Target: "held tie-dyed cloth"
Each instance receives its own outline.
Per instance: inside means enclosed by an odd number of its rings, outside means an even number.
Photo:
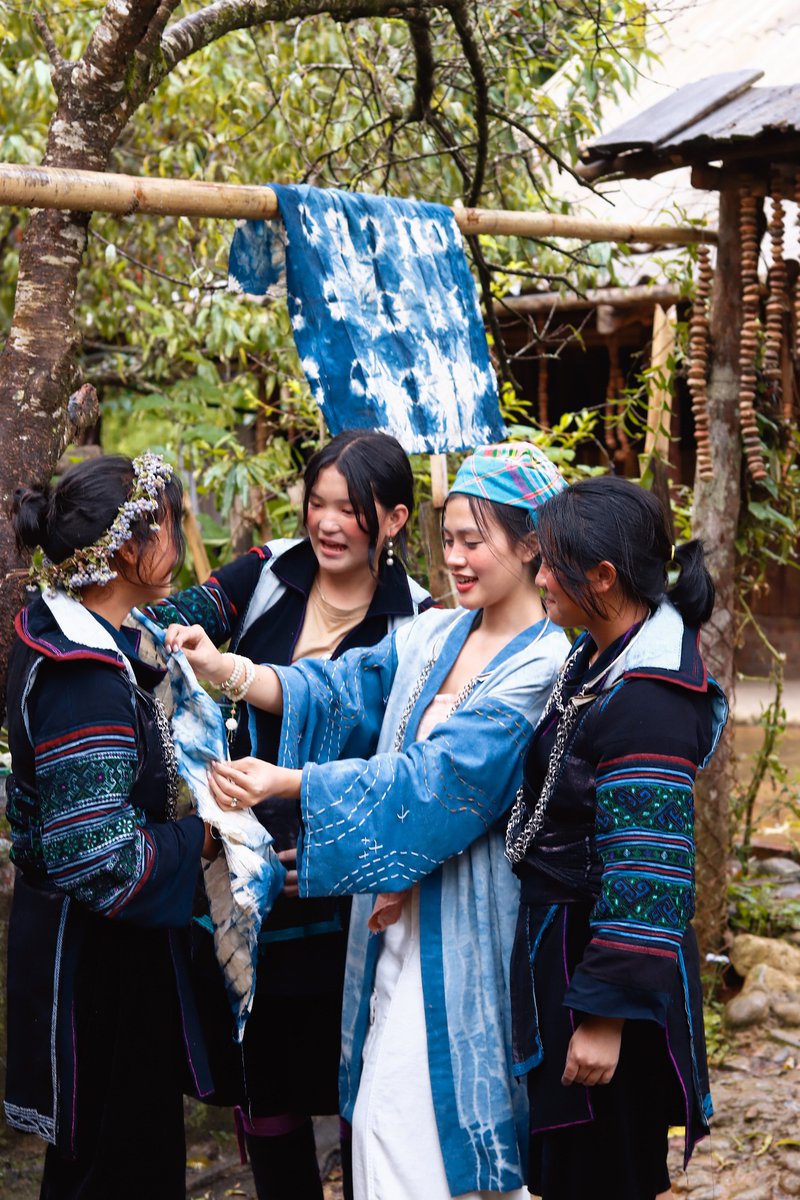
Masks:
[[[217,806],[208,788],[207,773],[210,763],[229,758],[222,712],[198,682],[183,652],[167,655],[163,649],[165,632],[139,610],[133,610],[131,616],[153,636],[165,659],[175,704],[171,722],[178,769],[194,797],[198,815],[212,826],[220,838],[222,850],[214,861],[204,865],[204,880],[214,932],[215,949],[235,1018],[237,1038],[241,1042],[252,1004],[255,986],[258,937],[261,926],[283,886],[285,870],[272,847],[272,838],[250,810],[224,811]]]
[[[277,295],[285,257],[289,312],[302,367],[332,435],[348,428],[377,428],[394,435],[407,452],[442,453],[502,440],[506,432],[499,411],[496,378],[491,364],[475,286],[464,253],[462,239],[452,211],[448,206],[301,186],[274,186],[283,224],[260,221],[242,223],[236,230],[230,251],[229,276],[232,289],[255,295]]]

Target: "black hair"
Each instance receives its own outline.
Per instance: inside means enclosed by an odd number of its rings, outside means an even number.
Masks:
[[[696,627],[708,621],[714,606],[715,586],[706,566],[702,544],[695,539],[673,549],[666,510],[655,494],[629,480],[614,476],[602,476],[578,482],[546,502],[538,514],[537,528],[542,557],[560,585],[583,610],[605,619],[608,615],[587,577],[588,571],[607,560],[616,568],[618,583],[626,599],[654,610],[667,595],[689,626]],[[668,588],[668,569],[672,562],[680,570],[676,584]]]
[[[12,499],[11,514],[18,550],[41,548],[51,561],[57,564],[70,557],[76,550],[92,545],[110,528],[122,506],[131,494],[134,481],[134,469],[132,460],[122,455],[105,455],[84,460],[68,469],[55,487],[17,488]],[[174,473],[159,494],[159,507],[155,513],[142,515],[131,523],[131,539],[142,553],[153,537],[152,524],[168,521],[178,558],[177,571],[185,556],[185,541],[182,524],[183,489],[179,478]]]
[[[376,501],[387,511],[403,504],[411,517],[414,506],[414,488],[413,475],[408,457],[395,437],[384,433],[357,429],[343,431],[312,456],[306,467],[304,475],[303,520],[307,521],[310,496],[321,470],[334,465],[346,480],[349,498],[359,527],[369,535],[369,567],[374,571],[374,559],[379,533],[379,519],[376,507]],[[406,527],[396,535],[396,553],[403,557],[406,546]]]
[[[492,533],[491,526],[495,525],[503,532],[512,547],[522,546],[532,549],[532,540],[536,535],[536,528],[531,511],[526,507],[505,504],[469,494],[465,495],[478,530],[485,540],[491,540]],[[532,577],[535,578],[540,566],[540,559],[538,553],[529,565]],[[441,513],[443,526],[447,506],[447,500]],[[462,494],[457,492],[451,492],[447,499],[452,495]]]

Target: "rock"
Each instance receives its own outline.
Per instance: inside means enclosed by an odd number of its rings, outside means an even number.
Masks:
[[[780,1176],[779,1185],[784,1195],[792,1197],[800,1196],[800,1176],[786,1173]]]
[[[800,882],[793,882],[784,884],[775,889],[774,896],[776,900],[783,901],[795,901],[800,899]]]
[[[733,1191],[729,1193],[730,1200],[773,1200],[773,1187],[768,1183],[763,1185],[754,1187],[748,1187],[744,1190],[740,1191]]]
[[[797,999],[770,999],[770,1008],[773,1014],[782,1026],[795,1027],[800,1026],[800,997]]]
[[[800,977],[793,976],[785,971],[765,963],[757,963],[748,974],[742,991],[763,991],[777,997],[791,998],[800,997]]]
[[[744,1112],[744,1121],[749,1122],[754,1121],[760,1118],[761,1114],[761,1108],[757,1105],[752,1105]]]
[[[800,948],[783,939],[763,938],[748,934],[741,934],[735,938],[730,951],[731,963],[740,976],[746,977],[756,965],[763,964],[790,975],[800,978]]]
[[[724,1010],[725,1021],[732,1028],[743,1028],[763,1022],[768,1017],[770,1008],[769,999],[766,993],[758,990],[745,990],[729,1001]]]
[[[791,858],[778,856],[757,860],[751,860],[754,871],[757,875],[784,880],[800,880],[800,865]]]
[[[773,1040],[787,1045],[796,1050],[800,1050],[800,1036],[780,1030],[769,1030],[769,1037]]]
[[[784,1146],[779,1145],[775,1147],[775,1152],[782,1167],[787,1173],[796,1175],[800,1177],[800,1151]]]

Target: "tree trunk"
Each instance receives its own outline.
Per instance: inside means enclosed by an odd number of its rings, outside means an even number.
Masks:
[[[720,193],[719,240],[711,319],[712,365],[708,390],[709,438],[712,449],[714,470],[712,479],[695,478],[693,533],[705,544],[708,564],[717,588],[715,611],[700,640],[708,669],[732,700],[734,685],[736,536],[740,514],[742,457],[738,409],[739,387],[739,338],[742,317],[738,191],[730,189]],[[733,727],[730,723],[708,769],[700,775],[696,789],[697,885],[697,911],[695,925],[702,953],[719,949],[727,922],[727,876],[730,847],[730,798],[733,770]]]
[[[35,209],[32,213],[21,250],[13,320],[0,360],[0,444],[17,450],[0,458],[0,511],[7,512],[16,487],[45,484],[51,477],[70,431],[66,402],[75,385],[77,372],[75,352],[82,338],[75,321],[76,285],[86,245],[90,214]],[[45,32],[59,106],[50,127],[44,165],[104,171],[111,152],[137,103],[128,90],[126,74],[159,8],[158,0],[129,5],[122,0],[111,0],[80,62],[65,63]],[[4,696],[6,659],[13,636],[13,617],[23,598],[23,561],[17,553],[9,523],[0,521],[0,697]]]

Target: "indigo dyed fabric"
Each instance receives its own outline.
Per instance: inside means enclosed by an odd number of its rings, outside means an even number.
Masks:
[[[395,436],[407,452],[438,453],[465,449],[504,438],[505,430],[498,408],[498,393],[475,288],[452,209],[441,205],[300,186],[274,186],[283,220],[289,310],[299,356],[314,396],[333,435],[347,428],[377,428]],[[273,294],[280,272],[281,236],[274,222],[249,222],[238,227],[231,246],[229,273],[232,288],[252,294]]]
[[[193,795],[199,816],[213,826],[222,841],[222,851],[213,862],[204,865],[204,879],[214,931],[215,947],[236,1022],[238,1041],[242,1039],[254,996],[258,939],[261,926],[283,886],[285,870],[272,847],[272,838],[250,810],[224,811],[217,806],[208,788],[207,773],[210,763],[228,759],[225,729],[221,710],[199,684],[183,652],[165,656],[175,704],[171,722],[178,769]],[[166,631],[137,609],[131,614],[152,636],[162,649]]]
[[[526,1094],[511,1074],[511,1019],[508,977],[520,888],[505,858],[500,818],[510,807],[522,777],[522,756],[569,646],[563,632],[545,620],[519,634],[484,668],[474,689],[448,720],[435,726],[424,741],[415,741],[420,719],[446,679],[474,624],[474,612],[430,609],[373,647],[353,649],[332,661],[301,660],[289,667],[273,667],[281,680],[284,704],[279,765],[302,768],[303,837],[297,848],[300,896],[354,894],[343,1005],[340,1095],[342,1116],[351,1121],[361,1079],[364,1042],[381,938],[370,934],[367,924],[375,893],[403,890],[419,882],[422,984],[428,1024],[430,1078],[439,1136],[449,1187],[454,1196],[481,1191],[511,1191],[522,1186],[529,1125]],[[435,661],[420,693],[416,686],[429,659]],[[399,726],[405,725],[402,751],[393,749]]]

